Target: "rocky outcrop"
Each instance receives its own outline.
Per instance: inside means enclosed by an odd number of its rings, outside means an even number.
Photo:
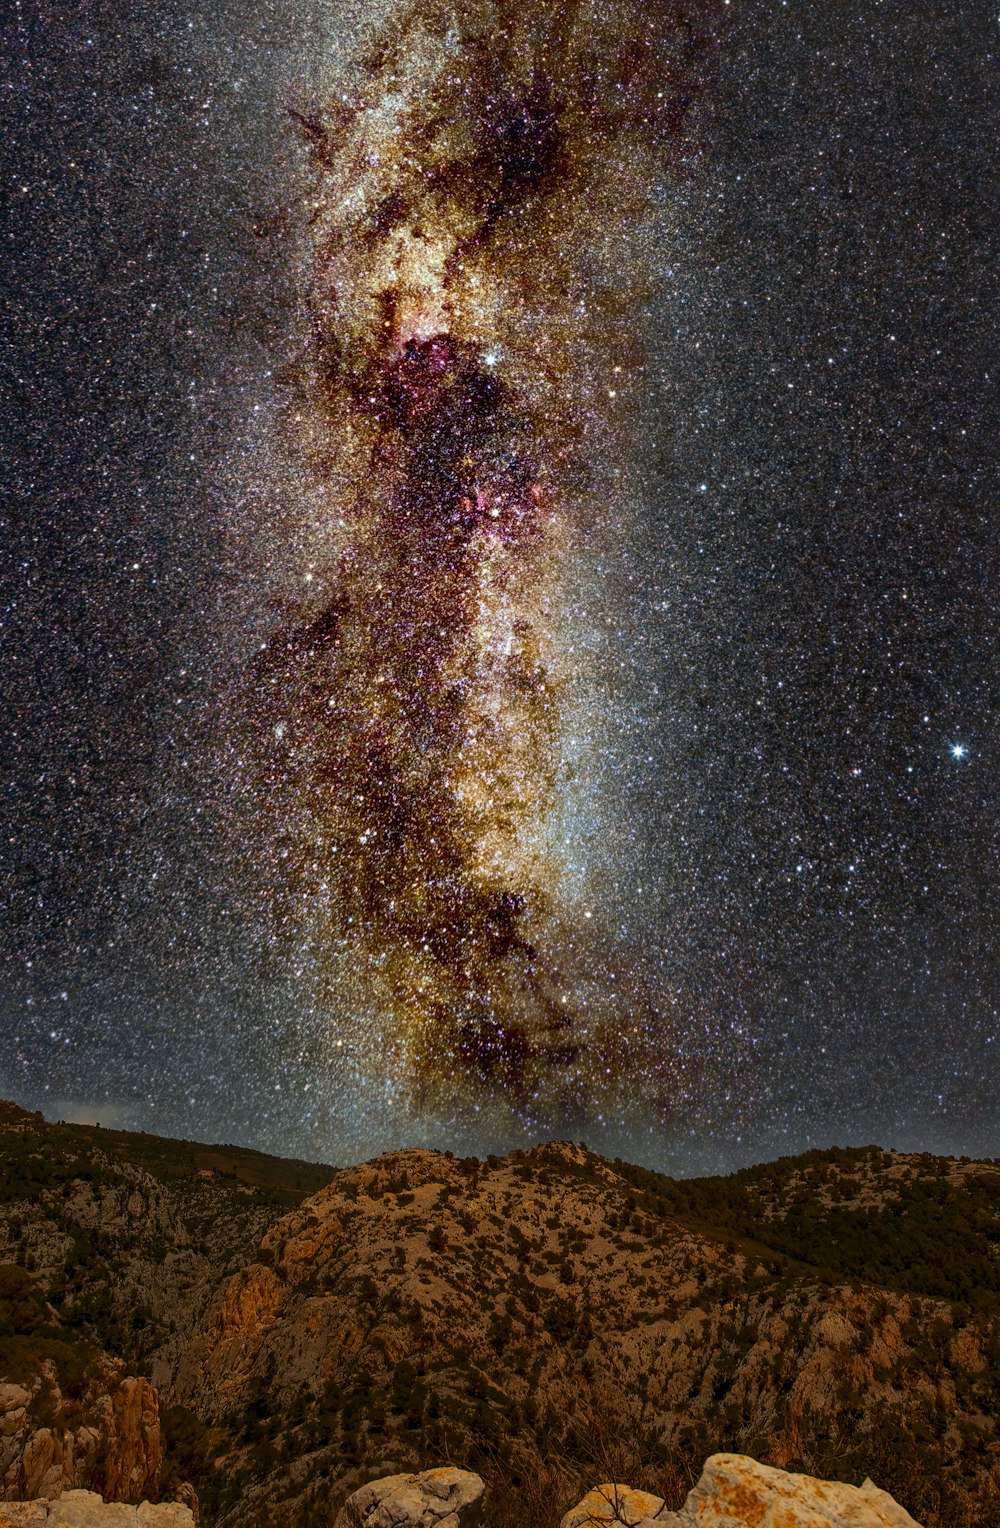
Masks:
[[[99,1486],[104,1497],[113,1502],[134,1502],[153,1488],[162,1460],[157,1392],[146,1379],[128,1376],[118,1380],[113,1370],[92,1381],[83,1397],[71,1401],[62,1395],[52,1368],[46,1364],[30,1388],[19,1384],[0,1384],[0,1497],[24,1500],[56,1497],[62,1492],[86,1486]]]
[[[602,1528],[613,1523],[633,1528],[919,1528],[912,1517],[890,1496],[868,1480],[860,1488],[772,1468],[743,1455],[719,1454],[708,1458],[700,1479],[679,1511],[669,1511],[662,1499],[621,1485],[607,1484],[594,1489],[562,1519],[561,1528]]]
[[[483,1480],[474,1473],[450,1467],[442,1467],[414,1474],[399,1474],[368,1483],[350,1496],[336,1519],[335,1528],[475,1528],[481,1523],[485,1488]]]
[[[105,1497],[114,1502],[134,1502],[153,1485],[160,1467],[162,1456],[157,1392],[144,1377],[125,1377],[112,1394],[102,1399],[95,1411],[107,1455],[101,1473],[102,1490]]]
[[[178,1503],[155,1504],[147,1502],[134,1506],[117,1503],[105,1503],[97,1493],[73,1489],[54,1498],[23,1502],[0,1503],[0,1528],[66,1528],[194,1528],[195,1519],[188,1507]]]

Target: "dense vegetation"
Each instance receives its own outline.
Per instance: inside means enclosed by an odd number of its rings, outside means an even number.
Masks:
[[[817,1151],[744,1170],[731,1176],[681,1182],[618,1161],[615,1168],[640,1191],[646,1210],[677,1217],[708,1232],[723,1235],[821,1271],[824,1277],[858,1280],[881,1287],[927,1295],[984,1311],[1000,1311],[1000,1168],[965,1174],[957,1182],[947,1160],[924,1155],[887,1177],[895,1159],[877,1147]],[[877,1198],[864,1199],[865,1189],[877,1182]]]
[[[40,1114],[30,1114],[11,1103],[0,1099],[0,1202],[10,1202],[40,1188],[78,1178],[95,1183],[116,1175],[116,1164],[126,1163],[167,1184],[193,1179],[198,1173],[211,1173],[254,1189],[277,1208],[292,1208],[329,1181],[335,1169],[328,1165],[272,1157],[247,1148],[212,1145],[133,1132],[110,1130],[97,1125],[46,1124]]]

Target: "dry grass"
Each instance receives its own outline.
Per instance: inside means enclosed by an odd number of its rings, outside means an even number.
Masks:
[[[619,1483],[660,1496],[671,1510],[681,1506],[698,1477],[698,1471],[679,1456],[654,1467],[632,1438],[598,1425],[590,1433],[587,1446],[572,1459],[565,1456],[547,1456],[542,1472],[525,1461],[527,1467],[514,1481],[512,1468],[494,1457],[481,1469],[490,1484],[482,1528],[557,1528],[562,1518],[589,1490],[606,1483]]]

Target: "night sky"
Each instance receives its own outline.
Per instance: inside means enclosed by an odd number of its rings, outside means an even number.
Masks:
[[[833,1142],[1000,1156],[1000,922],[997,450],[998,14],[975,2],[565,4],[228,1],[121,5],[12,6],[2,55],[4,160],[2,693],[4,702],[0,1093],[54,1117],[86,1119],[342,1162],[408,1142],[482,1153],[556,1135],[677,1172],[713,1170]]]

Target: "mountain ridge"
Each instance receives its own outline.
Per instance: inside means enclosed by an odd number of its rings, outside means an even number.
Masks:
[[[0,1106],[0,1374],[0,1480],[4,1494],[40,1494],[39,1461],[68,1485],[168,1497],[190,1481],[201,1498],[203,1523],[228,1528],[323,1523],[363,1479],[447,1461],[480,1470],[491,1482],[489,1523],[545,1520],[545,1503],[569,1505],[594,1478],[622,1479],[680,1501],[709,1453],[729,1449],[816,1475],[875,1480],[930,1528],[1000,1523],[1000,1165],[859,1148],[833,1149],[745,1169],[729,1178],[679,1180],[593,1154],[582,1143],[554,1142],[482,1160],[412,1147],[339,1170],[228,1148],[46,1122],[13,1106]],[[100,1429],[127,1381],[136,1406],[157,1409],[143,1450]]]

